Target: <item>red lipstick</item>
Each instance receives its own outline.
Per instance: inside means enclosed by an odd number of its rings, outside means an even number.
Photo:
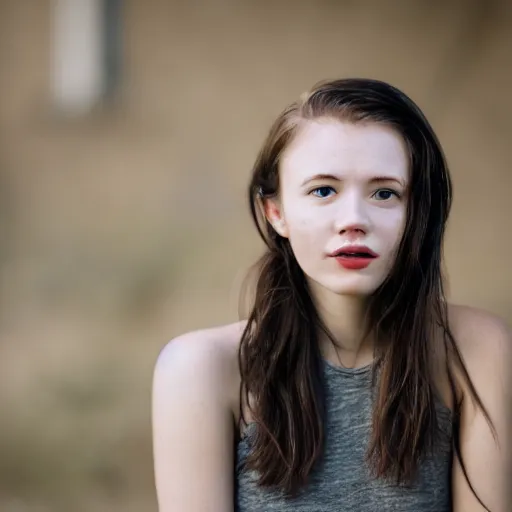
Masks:
[[[358,245],[353,245],[351,246],[345,246],[331,253],[330,256],[335,258],[338,263],[344,268],[350,270],[359,270],[368,267],[374,259],[380,256],[366,246]]]

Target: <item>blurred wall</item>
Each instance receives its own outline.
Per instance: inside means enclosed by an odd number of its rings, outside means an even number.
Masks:
[[[283,107],[320,79],[356,75],[388,80],[412,96],[428,115],[444,146],[454,179],[455,199],[446,245],[451,300],[488,309],[511,320],[509,251],[512,247],[509,191],[512,187],[510,152],[512,103],[509,93],[512,40],[512,10],[505,2],[483,1],[276,1],[228,0],[202,1],[125,0],[122,15],[122,76],[115,96],[89,113],[70,117],[55,111],[51,101],[52,1],[6,0],[0,3],[0,395],[7,414],[0,418],[0,510],[10,511],[155,510],[149,423],[149,398],[152,366],[159,350],[170,337],[187,330],[237,319],[237,290],[244,273],[262,250],[245,205],[245,189],[253,159],[272,120]]]

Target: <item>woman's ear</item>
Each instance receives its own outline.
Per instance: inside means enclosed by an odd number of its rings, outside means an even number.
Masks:
[[[263,200],[263,207],[265,216],[267,220],[272,226],[277,233],[284,238],[288,238],[289,234],[287,225],[284,216],[283,212],[282,207],[279,200],[274,198],[267,198]]]

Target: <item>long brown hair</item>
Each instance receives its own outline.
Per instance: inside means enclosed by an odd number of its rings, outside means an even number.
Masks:
[[[284,110],[274,123],[255,162],[249,188],[249,198],[252,217],[267,248],[259,263],[254,300],[240,344],[241,404],[247,405],[257,426],[246,465],[259,473],[259,485],[280,489],[288,495],[294,495],[305,482],[322,453],[324,440],[324,398],[320,352],[318,342],[319,329],[325,330],[313,305],[305,276],[295,258],[288,240],[278,235],[263,215],[259,204],[263,198],[277,196],[279,189],[279,163],[282,152],[294,137],[301,122],[325,116],[352,122],[374,122],[393,127],[406,141],[410,159],[410,187],[406,225],[394,267],[384,282],[369,299],[367,318],[368,332],[378,341],[373,371],[380,371],[373,414],[373,425],[367,458],[375,477],[389,479],[397,483],[410,483],[414,477],[419,461],[434,445],[438,431],[435,403],[436,387],[432,370],[432,339],[436,332],[441,331],[446,353],[448,377],[455,401],[455,431],[459,409],[453,368],[459,369],[472,395],[490,423],[490,418],[472,384],[450,329],[442,275],[442,242],[452,200],[452,185],[443,151],[430,125],[417,105],[401,91],[381,81],[365,79],[345,79],[321,83]],[[454,448],[461,459],[457,436]]]

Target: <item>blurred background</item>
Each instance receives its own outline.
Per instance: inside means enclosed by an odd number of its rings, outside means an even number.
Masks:
[[[166,341],[188,330],[236,321],[240,281],[263,249],[249,219],[245,192],[251,166],[269,125],[283,107],[320,79],[350,76],[372,77],[390,81],[412,96],[428,115],[446,150],[455,185],[455,201],[445,249],[452,301],[483,307],[512,321],[512,281],[508,253],[512,248],[511,214],[512,68],[512,2],[487,0],[309,0],[188,0],[0,0],[0,511],[5,512],[49,512],[156,511],[151,457],[150,396],[153,364]]]

